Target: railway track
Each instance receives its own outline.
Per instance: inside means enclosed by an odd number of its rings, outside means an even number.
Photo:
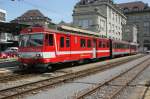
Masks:
[[[6,83],[10,81],[15,81],[20,80],[26,78],[37,76],[37,74],[11,74],[6,76],[0,77],[0,83]]]
[[[146,89],[145,89],[143,94],[141,98],[139,99],[145,99],[146,93],[147,93],[149,89],[148,85]]]
[[[16,59],[11,59],[9,60],[0,60],[0,64],[3,63],[12,62],[16,62]]]
[[[105,82],[94,87],[90,89],[88,89],[88,91],[81,92],[81,93],[74,98],[78,99],[92,99],[93,97],[97,97],[101,99],[121,99],[119,98],[118,98],[120,93],[136,78],[150,65],[150,60],[148,59],[145,60],[137,65],[120,74]],[[148,89],[146,89],[145,92],[146,93]],[[144,98],[144,95],[143,96]]]
[[[18,72],[22,73],[20,74],[19,75],[17,70],[16,73],[4,76],[0,76],[0,83],[6,83],[6,82],[19,80],[25,78],[32,77],[36,75],[37,74],[33,74],[23,73],[20,71]],[[139,56],[135,58],[132,59],[134,59],[139,58],[144,56]],[[127,61],[128,63],[128,60]],[[126,61],[125,60],[125,62],[126,62]]]
[[[59,84],[66,81],[75,79],[81,77],[96,73],[101,71],[105,71],[104,70],[112,68],[117,66],[118,65],[122,65],[120,64],[126,63],[135,59],[136,58],[130,58],[125,60],[119,61],[117,62],[112,64],[112,63],[105,65],[101,67],[96,67],[92,68],[82,71],[68,73],[60,76],[50,78],[42,80],[35,82],[25,84],[9,88],[1,90],[0,91],[0,99],[6,99],[14,97],[15,98],[21,96],[19,95],[23,95],[34,91],[40,90],[44,88],[48,88],[46,87],[51,86],[58,84]],[[142,57],[141,55],[140,57]]]

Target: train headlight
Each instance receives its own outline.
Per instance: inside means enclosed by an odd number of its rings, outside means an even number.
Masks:
[[[21,55],[19,54],[16,55],[19,57],[21,57]]]
[[[36,54],[37,59],[38,58],[41,58],[43,56],[40,54]]]

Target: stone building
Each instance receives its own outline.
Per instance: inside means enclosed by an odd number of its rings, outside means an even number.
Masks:
[[[5,22],[6,18],[6,11],[1,9],[0,10],[0,22]],[[6,39],[6,35],[8,34],[4,33],[1,33],[0,31],[0,43],[1,43]]]
[[[28,11],[24,13],[24,14],[19,17],[18,17],[14,20],[10,21],[13,23],[16,23],[30,25],[38,25],[48,27],[49,24],[51,24],[51,19],[45,16],[38,10],[28,10]]]
[[[122,38],[123,36],[122,40],[125,41],[131,42],[137,44],[137,29],[136,25],[127,23],[124,27],[123,25],[124,29],[123,27],[123,33]]]
[[[1,29],[0,30],[0,51],[1,51],[5,50],[8,46],[9,45],[13,43],[14,42],[10,42],[10,41],[14,41],[15,39],[14,40],[15,36],[14,36],[10,33],[1,31]],[[0,10],[0,24],[2,25],[6,24],[6,11],[1,9]],[[6,30],[8,29],[4,28],[2,29]],[[0,27],[1,28],[2,28],[2,26]]]
[[[82,29],[87,29],[92,31],[100,33],[101,36],[104,37],[110,38],[118,40],[122,40],[122,27],[125,23],[126,25],[126,18],[122,12],[122,10],[115,4],[114,4],[112,0],[82,0],[76,4],[74,8],[73,15],[73,24],[77,26],[84,28]]]
[[[6,18],[6,11],[1,9],[0,10],[0,22],[5,22]]]
[[[119,4],[118,6],[122,8],[124,10],[124,14],[128,17],[127,18],[128,23],[134,24],[136,25],[138,30],[138,34],[136,35],[138,35],[137,40],[138,38],[138,42],[140,46],[141,51],[148,50],[150,50],[150,7],[148,6],[149,5],[141,1],[136,1],[138,2],[132,2]]]

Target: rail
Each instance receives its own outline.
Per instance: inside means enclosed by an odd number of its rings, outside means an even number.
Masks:
[[[121,64],[122,64],[126,63],[135,59],[136,58],[131,58],[130,60],[130,58],[125,60],[119,61],[117,62],[112,64],[112,63],[105,65],[101,67],[96,67],[88,69],[87,69],[83,71],[74,72],[59,76],[53,78],[49,78],[44,80],[36,81],[38,82],[33,82],[17,86],[1,90],[0,91],[0,99],[6,99],[19,96],[22,95],[23,95],[30,92],[41,89],[46,88],[49,86],[50,86],[54,85],[59,84],[66,81],[75,79],[81,77],[86,76],[91,74],[95,74],[95,73],[103,71],[107,69],[113,68]]]

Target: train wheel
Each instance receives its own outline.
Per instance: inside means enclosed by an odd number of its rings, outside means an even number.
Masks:
[[[83,64],[84,62],[84,60],[80,60],[79,59],[78,64]]]
[[[23,65],[19,65],[18,68],[21,70],[25,70],[27,68]]]
[[[47,68],[47,70],[52,70],[53,69],[52,66],[48,65]]]

